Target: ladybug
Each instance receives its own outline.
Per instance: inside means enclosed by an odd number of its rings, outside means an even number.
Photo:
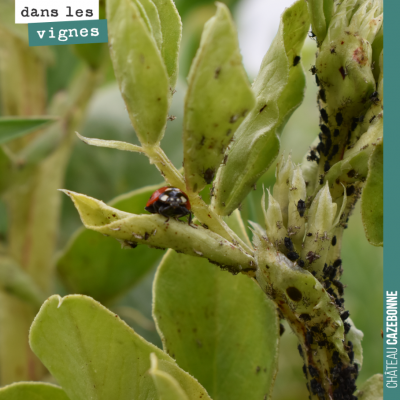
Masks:
[[[145,210],[151,213],[157,213],[162,215],[167,218],[166,222],[168,222],[169,218],[173,217],[176,219],[189,214],[189,218],[188,223],[191,224],[192,218],[191,206],[187,195],[178,188],[170,187],[162,187],[154,192],[151,196],[146,205]]]

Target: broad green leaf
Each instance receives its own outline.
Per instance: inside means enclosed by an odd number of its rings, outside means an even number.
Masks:
[[[51,122],[55,121],[55,117],[49,117],[32,117],[28,118],[24,117],[6,117],[0,118],[0,145],[23,136],[36,130]]]
[[[104,304],[137,283],[152,267],[157,260],[163,254],[159,251],[142,245],[134,249],[121,249],[120,243],[97,232],[81,228],[74,235],[56,263],[57,270],[67,288],[73,293],[85,294],[93,297]],[[160,185],[143,188],[120,196],[110,202],[112,206],[120,210],[138,214],[144,212],[144,206],[151,195]]]
[[[358,400],[383,400],[383,374],[375,374],[362,384],[359,388],[355,394]]]
[[[188,79],[188,89],[185,101],[184,137],[184,161],[186,184],[192,191],[198,192],[213,180],[215,172],[223,160],[225,150],[246,114],[253,108],[255,102],[246,73],[243,67],[236,31],[228,8],[222,3],[217,3],[217,13],[205,25],[199,48],[191,67]]]
[[[109,0],[107,4],[107,14],[109,34],[109,41],[115,74],[131,120],[139,139],[143,145],[154,145],[160,141],[165,131],[171,94],[169,87],[169,81],[166,68],[156,43],[140,14],[136,5],[131,0]]]
[[[0,256],[0,288],[7,293],[15,296],[29,303],[38,309],[46,298],[45,294],[42,291],[36,284],[30,275],[29,275],[17,265],[15,261],[10,258]]]
[[[160,398],[160,400],[185,400],[196,399],[211,400],[206,391],[199,383],[197,380],[181,369],[176,364],[163,360],[158,360],[156,354],[151,354],[151,368],[149,372],[153,378],[155,384]]]
[[[179,51],[182,33],[182,25],[180,17],[173,0],[153,0],[153,2],[157,7],[160,20],[163,40],[162,44],[161,53],[166,67],[170,82],[170,87],[174,89],[178,75],[178,61]]]
[[[11,169],[12,163],[10,159],[1,146],[0,147],[0,194],[7,188],[11,181],[10,176]]]
[[[278,155],[280,145],[279,136],[292,113],[300,104],[304,96],[305,78],[301,63],[294,66],[295,57],[300,56],[303,43],[308,31],[309,22],[306,2],[299,0],[283,13],[278,33],[263,60],[260,71],[253,85],[253,90],[256,96],[256,106],[248,115],[237,131],[231,149],[227,153],[227,162],[218,169],[215,185],[215,194],[212,203],[218,213],[224,215],[228,215],[240,205],[258,179],[269,167]]]
[[[158,359],[173,362],[171,358],[155,346],[147,342],[124,323],[120,318],[92,299],[81,295],[73,295],[62,298],[54,294],[43,305],[32,325],[29,337],[31,348],[61,385],[71,400],[108,400],[112,399],[125,400],[137,399],[141,400],[158,399],[156,389],[151,377],[148,373],[150,366],[150,354],[155,353]]]
[[[383,142],[381,141],[375,148],[369,160],[369,171],[366,183],[362,193],[362,197],[361,210],[363,219],[363,223],[367,239],[372,244],[376,246],[383,246]]]
[[[206,260],[199,259],[169,251],[159,267],[154,284],[154,307],[153,312],[166,352],[176,359],[179,366],[197,378],[214,400],[262,399],[271,392],[276,370],[278,339],[278,322],[274,306],[253,280],[243,275],[234,276],[212,265]]]
[[[169,219],[168,224],[165,218],[159,214],[141,215],[127,213],[108,206],[102,202],[91,197],[65,190],[63,191],[70,196],[74,203],[86,228],[111,236],[122,242],[124,246],[133,247],[140,244],[163,249],[170,248],[193,256],[204,257],[234,272],[254,271],[255,266],[253,257],[235,245],[210,230],[200,226],[189,225],[185,222]]]
[[[51,384],[40,382],[19,382],[0,388],[0,400],[69,400],[68,396],[65,393],[62,388]]]

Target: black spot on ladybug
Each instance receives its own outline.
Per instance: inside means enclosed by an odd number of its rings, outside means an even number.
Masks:
[[[323,108],[320,109],[320,113],[322,120],[326,123],[328,123],[328,115],[325,109]]]
[[[336,137],[339,136],[340,132],[338,129],[335,129],[333,134],[335,138]]]
[[[294,251],[289,251],[287,254],[287,258],[292,261],[296,261],[299,257],[299,254]]]
[[[332,246],[335,246],[337,242],[337,240],[336,235],[334,236],[333,237],[331,242]]]
[[[324,165],[324,171],[325,173],[329,171],[330,167],[330,164],[328,160],[327,160]]]
[[[297,302],[301,300],[302,298],[302,294],[300,290],[293,286],[292,287],[288,287],[286,290],[286,292],[290,299]]]
[[[213,181],[215,173],[215,170],[212,168],[208,168],[204,173],[203,177],[207,184],[209,184]]]
[[[293,62],[293,66],[297,66],[299,64],[301,57],[297,55],[296,57],[295,55]]]
[[[343,117],[341,112],[338,112],[335,116],[336,121],[337,125],[337,126],[341,126],[341,125],[343,121]]]
[[[296,207],[300,217],[303,217],[306,210],[306,204],[304,200],[300,199],[298,202]]]
[[[350,185],[352,186],[348,186],[346,189],[346,195],[348,196],[352,196],[354,194],[355,190],[355,189],[354,185]]]

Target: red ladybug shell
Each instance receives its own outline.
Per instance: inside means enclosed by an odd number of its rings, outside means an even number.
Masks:
[[[187,200],[187,201],[184,206],[187,210],[191,210],[191,206],[187,195],[179,189],[178,188],[170,187],[166,186],[156,190],[151,196],[146,205],[146,208],[150,206],[154,203],[159,200],[159,198],[163,193],[169,189],[174,191],[176,192],[180,192]]]

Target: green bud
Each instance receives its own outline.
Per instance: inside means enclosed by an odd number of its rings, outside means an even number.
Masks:
[[[294,167],[291,158],[290,153],[286,161],[284,155],[281,156],[281,160],[277,163],[276,170],[276,181],[273,188],[273,193],[276,200],[279,204],[281,208],[282,214],[282,220],[285,226],[287,226],[288,220],[289,189],[291,188],[290,182],[293,172]]]
[[[299,200],[306,201],[306,186],[300,166],[298,166],[293,172],[291,183],[289,190],[289,194],[288,215],[288,223],[287,227],[289,235],[296,247],[300,248],[302,243],[305,231],[305,218],[300,216],[297,207]]]
[[[276,248],[280,248],[283,242],[284,238],[288,236],[287,230],[284,224],[280,205],[274,198],[268,190],[269,198],[269,202],[267,212],[265,209],[265,191],[263,195],[261,203],[264,214],[266,229],[267,236],[269,241],[274,244]]]

